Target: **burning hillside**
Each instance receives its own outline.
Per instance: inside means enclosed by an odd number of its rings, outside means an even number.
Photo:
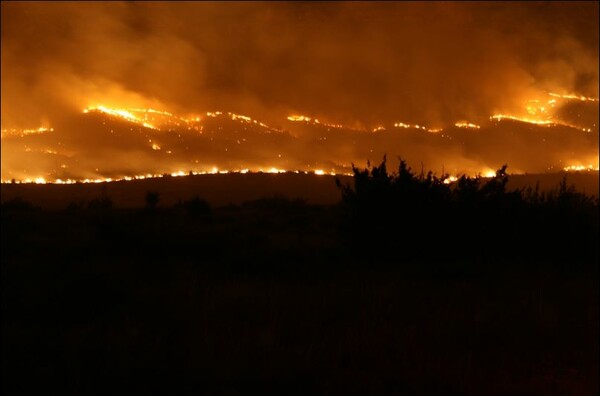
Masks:
[[[402,156],[415,166],[423,163],[428,167],[455,176],[463,173],[485,175],[507,162],[514,173],[598,170],[598,128],[596,124],[583,121],[576,125],[562,119],[558,110],[574,101],[585,104],[579,111],[578,120],[590,119],[589,113],[598,113],[597,99],[551,94],[545,105],[530,100],[524,110],[527,115],[494,115],[479,124],[463,121],[439,128],[401,122],[360,130],[302,115],[289,115],[281,127],[275,128],[248,116],[227,112],[208,112],[184,117],[153,109],[116,109],[100,106],[86,108],[82,113],[73,115],[54,127],[25,130],[4,130],[2,137],[2,181],[47,182],[104,181],[202,173],[235,172],[269,172],[292,171],[340,174],[350,173],[350,163],[362,164],[368,160],[376,161],[386,154],[390,157]]]

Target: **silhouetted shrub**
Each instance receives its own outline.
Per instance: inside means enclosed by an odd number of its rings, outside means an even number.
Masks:
[[[461,176],[455,183],[445,183],[447,176],[437,177],[431,173],[415,175],[402,159],[397,174],[388,174],[385,156],[381,164],[361,170],[354,167],[354,187],[336,182],[342,193],[341,210],[343,214],[341,232],[353,249],[371,256],[383,255],[400,259],[418,259],[429,258],[436,260],[468,256],[472,258],[501,257],[512,257],[516,255],[544,255],[553,259],[569,257],[590,257],[597,254],[597,242],[592,242],[598,235],[598,200],[577,192],[563,180],[557,190],[546,194],[540,194],[538,189],[507,191],[508,176],[506,164],[491,178]]]

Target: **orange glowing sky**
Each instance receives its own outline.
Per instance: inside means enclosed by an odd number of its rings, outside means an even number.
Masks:
[[[2,6],[2,179],[126,177],[150,172],[171,173],[220,169],[295,169],[343,172],[351,163],[400,155],[458,172],[482,173],[508,162],[518,172],[598,167],[598,2],[475,3],[429,2],[370,3],[365,2],[299,3],[190,2],[104,3],[58,2],[45,3],[5,2]],[[403,130],[437,134],[435,140],[419,135],[397,138],[389,133]],[[143,128],[139,130],[114,123],[115,117]],[[156,133],[170,132],[180,135],[176,140]],[[259,134],[254,137],[235,135],[250,130]],[[186,135],[187,131],[204,134],[202,138]],[[525,121],[526,126],[514,126],[510,121]],[[124,136],[125,129],[138,135]]]

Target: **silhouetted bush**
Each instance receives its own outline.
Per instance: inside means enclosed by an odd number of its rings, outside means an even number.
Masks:
[[[544,256],[555,260],[597,257],[598,217],[598,200],[577,192],[563,180],[557,190],[546,194],[540,194],[538,189],[507,191],[508,174],[506,164],[491,178],[461,176],[455,183],[446,183],[447,175],[437,177],[431,173],[415,175],[402,159],[397,174],[388,174],[385,157],[380,165],[361,170],[353,166],[354,186],[338,184],[342,194],[341,210],[343,214],[341,232],[353,250],[372,256],[383,256],[403,260],[424,259],[439,260],[465,257],[479,259],[525,256]]]

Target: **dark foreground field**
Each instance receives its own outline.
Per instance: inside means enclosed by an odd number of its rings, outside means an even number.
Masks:
[[[196,198],[171,206],[152,194],[136,208],[120,208],[101,192],[93,201],[59,210],[41,210],[20,199],[2,204],[2,394],[227,394],[576,395],[598,394],[598,205],[564,188],[553,198],[534,196],[523,203],[496,185],[477,193],[451,196],[423,178],[400,182],[402,194],[393,193],[379,169],[353,191],[345,190],[341,205],[315,205],[283,198],[255,200],[243,204],[218,207]],[[418,205],[410,194],[424,194],[432,200]],[[400,198],[407,208],[392,211]]]

